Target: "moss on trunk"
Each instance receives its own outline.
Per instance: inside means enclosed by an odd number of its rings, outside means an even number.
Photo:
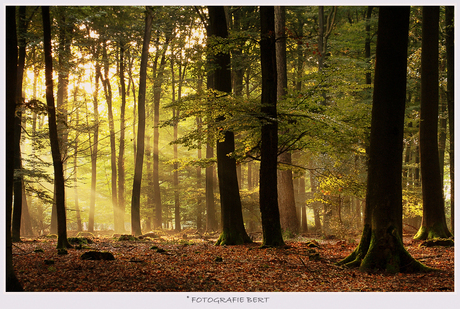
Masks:
[[[369,226],[365,226],[360,244],[348,257],[337,263],[339,265],[343,265],[347,267],[357,267],[364,272],[377,270],[392,273],[403,273],[426,272],[436,270],[424,265],[412,257],[408,251],[404,247],[402,240],[395,226],[389,226],[386,230],[376,231],[369,228]]]
[[[217,246],[220,245],[240,245],[248,243],[252,243],[252,241],[249,237],[246,232],[241,233],[229,231],[224,230],[221,234],[215,245]]]
[[[414,239],[419,240],[425,240],[441,238],[448,238],[452,236],[446,225],[441,222],[428,227],[423,225],[422,225],[414,237]]]

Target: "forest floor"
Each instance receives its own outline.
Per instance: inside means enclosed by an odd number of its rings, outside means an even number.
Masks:
[[[420,247],[420,242],[408,237],[403,238],[405,247],[414,257],[426,265],[440,270],[435,272],[410,274],[366,273],[333,265],[338,261],[349,255],[358,245],[359,239],[341,240],[323,240],[302,236],[286,241],[288,247],[283,249],[261,249],[260,237],[252,244],[236,246],[213,246],[219,234],[204,236],[189,231],[176,234],[163,232],[159,234],[151,233],[138,240],[119,240],[111,235],[87,236],[93,243],[80,245],[68,250],[66,254],[58,254],[55,238],[45,237],[26,239],[18,243],[13,243],[13,261],[16,274],[26,291],[134,291],[231,292],[264,292],[287,291],[293,292],[374,291],[385,291],[450,292],[454,291],[454,247]],[[115,260],[81,260],[82,254],[91,251],[111,252]]]

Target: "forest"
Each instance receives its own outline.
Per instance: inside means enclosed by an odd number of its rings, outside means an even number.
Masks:
[[[6,291],[454,291],[454,7],[296,6],[6,6],[5,170],[6,180]],[[288,283],[283,273],[298,279],[295,287]]]

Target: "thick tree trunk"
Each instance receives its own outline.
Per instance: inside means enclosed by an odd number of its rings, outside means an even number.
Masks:
[[[270,247],[284,246],[284,242],[282,237],[278,204],[277,175],[278,130],[276,101],[277,103],[277,80],[275,42],[274,7],[261,6],[260,8],[261,30],[261,39],[260,43],[261,53],[262,85],[262,91],[261,100],[262,106],[261,110],[264,114],[266,118],[262,126],[261,139],[260,187],[260,209],[262,218],[263,240],[263,246]]]
[[[13,144],[15,127],[14,123],[16,103],[17,71],[18,56],[16,26],[16,6],[6,6],[6,77],[6,105],[6,132],[5,136],[6,142],[5,146]],[[13,196],[14,170],[14,149],[11,147],[5,147],[6,153],[5,157],[6,165],[5,173],[6,179],[6,206],[6,219],[6,268],[5,272],[6,282],[6,292],[19,291],[24,291],[16,275],[13,266],[12,246],[11,237],[11,223]]]
[[[54,104],[53,87],[53,80],[51,36],[51,29],[49,7],[42,7],[43,22],[44,40],[45,66],[46,92],[46,98],[48,109],[48,116],[49,132],[54,169],[55,197],[57,220],[58,235],[57,248],[61,249],[73,247],[68,242],[67,238],[66,223],[65,192],[64,176],[62,159],[59,147],[59,142],[56,121],[56,108]]]
[[[438,113],[439,104],[438,65],[438,54],[439,6],[431,6],[423,8],[422,39],[422,48],[421,67],[422,71],[421,80],[420,138],[420,155],[423,204],[423,214],[421,227],[414,238],[419,239],[446,238],[451,236],[446,223],[444,207],[443,188],[439,161],[438,142]]]
[[[23,100],[22,95],[23,74],[26,55],[26,39],[25,41],[27,23],[25,19],[25,13],[26,9],[24,5],[19,8],[19,40],[18,38],[19,46],[19,56],[17,70],[17,83],[16,90],[17,106],[15,115],[14,148],[15,155],[14,164],[15,173],[14,180],[14,204],[13,211],[12,234],[12,241],[17,242],[21,241],[20,237],[22,212],[23,206],[22,202],[23,200],[22,195],[23,187],[22,164],[21,150],[22,112],[23,108],[22,104]]]
[[[141,59],[139,91],[138,106],[138,122],[137,147],[133,185],[131,208],[131,219],[132,235],[141,235],[140,212],[140,199],[144,152],[145,124],[145,111],[147,66],[153,16],[151,9],[147,7],[145,21],[145,29],[143,41],[143,46]]]
[[[221,213],[222,233],[217,241],[216,245],[235,245],[252,242],[245,230],[243,221],[241,200],[240,199],[236,166],[236,159],[229,156],[235,151],[234,138],[234,133],[230,131],[223,131],[224,141],[217,141],[217,162],[221,207]],[[210,57],[214,67],[217,66],[212,73],[213,83],[213,89],[230,94],[232,90],[232,85],[230,67],[230,53],[219,53]],[[208,43],[215,37],[224,38],[228,37],[227,26],[225,12],[223,5],[222,6],[208,7],[210,24],[208,34]]]
[[[360,244],[350,256],[338,263],[348,266],[359,266],[361,271],[381,270],[393,273],[423,271],[428,269],[413,258],[405,249],[402,242],[402,156],[406,87],[407,51],[410,7],[381,7],[379,11],[378,39],[377,43],[373,107],[372,112],[366,206],[363,232]]]

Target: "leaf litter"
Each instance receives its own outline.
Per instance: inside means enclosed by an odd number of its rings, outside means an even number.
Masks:
[[[367,273],[335,265],[335,263],[349,255],[358,246],[356,241],[348,242],[341,240],[321,240],[302,237],[286,242],[286,248],[271,248],[261,249],[261,243],[256,241],[251,244],[235,246],[213,246],[218,236],[205,237],[195,234],[179,234],[165,233],[160,237],[145,237],[134,240],[121,240],[108,236],[94,237],[84,245],[67,250],[68,254],[58,254],[56,247],[56,239],[45,238],[25,239],[21,242],[13,244],[13,263],[17,276],[26,291],[107,291],[116,292],[129,291],[172,292],[311,292],[374,292],[379,291],[386,292],[454,292],[454,247],[424,247],[409,237],[404,238],[405,247],[414,257],[426,265],[440,270],[435,272],[407,274],[403,273],[393,274],[378,272]],[[81,258],[82,254],[94,251],[113,254],[114,260],[90,260]]]

